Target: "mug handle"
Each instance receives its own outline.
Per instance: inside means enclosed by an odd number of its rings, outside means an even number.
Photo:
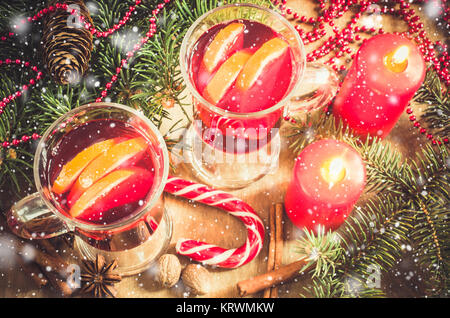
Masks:
[[[287,108],[289,116],[296,115],[314,110],[326,105],[333,99],[337,92],[339,87],[339,79],[335,71],[326,65],[318,63],[307,63],[306,66],[303,77],[300,84],[290,100]]]
[[[13,233],[20,237],[27,239],[46,239],[58,236],[69,232],[69,229],[65,223],[48,208],[41,198],[40,193],[34,193],[24,198],[13,205],[7,213],[7,223]]]

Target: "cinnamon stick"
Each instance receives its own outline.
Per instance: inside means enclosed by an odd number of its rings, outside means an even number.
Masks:
[[[74,290],[67,284],[67,279],[70,274],[68,270],[69,264],[58,254],[56,250],[51,243],[45,240],[41,240],[38,245],[39,245],[45,249],[45,252],[40,249],[36,249],[36,252],[34,260],[43,271],[49,282],[52,286],[64,296],[71,296]]]
[[[40,242],[39,247],[46,246],[46,250],[44,251],[40,248],[34,248],[34,256],[33,260],[29,262],[25,262],[22,255],[18,255],[18,258],[24,271],[31,276],[31,277],[36,284],[38,288],[49,284],[60,293],[64,296],[71,296],[74,290],[69,285],[66,280],[70,274],[68,271],[69,264],[59,255],[56,252],[49,244]]]
[[[51,255],[50,254],[39,249],[36,249],[35,257],[34,260],[39,266],[47,271],[55,271],[59,273],[63,276],[67,270],[69,264],[59,256],[55,256]]]
[[[50,239],[41,239],[35,241],[40,248],[49,254],[54,257],[60,257],[56,248],[49,240]]]
[[[278,269],[281,265],[282,264],[283,250],[284,241],[283,238],[283,204],[279,203],[275,205],[275,222],[276,236],[275,240],[276,244],[275,251],[275,258],[274,269]]]
[[[267,270],[268,272],[274,270],[275,260],[275,248],[276,244],[275,240],[276,238],[275,217],[275,207],[276,206],[272,205],[269,212],[269,248],[268,255]],[[271,294],[271,288],[268,288],[264,290],[263,298],[270,298]]]
[[[17,255],[18,262],[24,273],[28,275],[33,281],[35,284],[37,288],[41,288],[46,285],[48,284],[48,280],[37,264],[34,262],[26,262],[21,255]]]
[[[57,273],[53,271],[50,271],[46,273],[46,275],[49,280],[49,281],[53,288],[54,288],[63,295],[63,296],[68,297],[72,295],[74,291],[69,285],[66,281],[66,280],[60,277]]]
[[[275,235],[276,233],[275,240],[275,258],[274,265],[273,269],[276,270],[282,265],[283,249],[283,205],[284,204],[278,203],[275,206]],[[273,286],[270,290],[270,298],[278,298],[278,288]]]
[[[287,282],[300,274],[300,270],[305,266],[306,262],[305,260],[300,260],[287,265],[281,266],[276,270],[271,271],[261,275],[239,282],[237,285],[238,290],[241,297],[252,294],[256,293],[270,287],[275,286],[283,282]]]
[[[67,270],[69,264],[59,255],[54,247],[46,240],[37,240],[39,248],[35,248],[35,253],[33,261],[29,262],[25,262],[22,255],[18,255],[19,262],[21,262],[23,270],[29,273],[38,286],[42,284],[47,285],[48,283],[51,285],[64,296],[70,296],[73,292],[66,280],[70,273]],[[4,220],[3,216],[0,212],[0,226],[6,226],[6,220]],[[17,240],[18,244],[23,244],[22,241]],[[47,250],[45,252],[41,249]],[[37,278],[43,278],[38,280]]]

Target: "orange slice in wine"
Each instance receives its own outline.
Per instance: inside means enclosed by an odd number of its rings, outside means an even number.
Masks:
[[[267,66],[268,68],[272,62],[279,58],[287,51],[289,44],[283,40],[279,38],[273,38],[262,45],[252,56],[248,61],[242,71],[239,75],[236,81],[236,86],[243,91],[246,91],[254,85],[257,80],[262,74]]]
[[[132,167],[132,168],[116,170],[99,180],[86,190],[72,207],[69,212],[72,217],[82,217],[83,219],[91,217],[100,217],[103,212],[122,205],[134,202],[145,197],[151,186],[152,182],[152,174],[145,169]]]
[[[86,189],[112,171],[120,167],[131,166],[141,158],[148,146],[145,139],[141,137],[130,139],[121,142],[115,145],[92,161],[84,170],[80,175],[72,188],[68,198],[69,205],[73,205]]]
[[[207,48],[203,58],[203,62],[206,68],[209,73],[213,72],[220,62],[224,60],[228,54],[231,54],[230,50],[232,50],[234,45],[240,37],[244,38],[243,37],[245,26],[241,23],[233,22],[235,23],[231,23],[219,31],[214,38]]]
[[[230,87],[231,87],[251,56],[251,53],[247,52],[243,50],[238,52],[234,54],[222,64],[211,80],[206,87],[204,93],[204,97],[213,104],[217,104],[222,98]]]
[[[75,157],[66,164],[63,167],[52,187],[52,191],[57,194],[62,194],[69,190],[72,185],[76,180],[82,172],[89,164],[93,160],[109,149],[114,145],[115,141],[114,139],[110,139],[100,142],[96,143],[86,148],[75,156]]]

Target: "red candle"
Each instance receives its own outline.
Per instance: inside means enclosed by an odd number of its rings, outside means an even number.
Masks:
[[[292,179],[287,191],[285,199],[285,210],[291,221],[299,228],[317,231],[319,224],[327,229],[335,230],[345,221],[362,192],[366,182],[366,170],[362,159],[358,152],[346,143],[331,139],[324,139],[306,146],[296,160]]]
[[[384,34],[375,36],[366,41],[360,48],[336,98],[333,107],[333,112],[336,117],[341,119],[360,136],[365,137],[369,134],[383,138],[389,133],[423,81],[426,71],[426,67],[423,57],[415,44],[400,35]]]

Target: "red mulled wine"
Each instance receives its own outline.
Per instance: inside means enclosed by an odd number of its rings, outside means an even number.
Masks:
[[[50,155],[48,168],[52,193],[63,213],[82,221],[95,224],[110,224],[132,215],[146,203],[146,198],[152,187],[154,172],[152,154],[145,138],[134,128],[128,124],[117,120],[94,120],[77,127],[64,136]]]
[[[198,101],[195,116],[202,121],[202,128],[197,130],[204,141],[218,149],[229,152],[241,153],[255,150],[269,142],[273,134],[271,130],[279,127],[282,109],[256,116],[240,117],[225,113],[230,112],[237,114],[252,113],[266,110],[275,105],[285,96],[291,83],[292,69],[292,52],[287,41],[283,37],[268,26],[258,22],[247,20],[234,20],[230,22],[215,25],[203,34],[196,43],[192,58],[191,74],[197,90],[205,100],[226,112],[221,114]]]

